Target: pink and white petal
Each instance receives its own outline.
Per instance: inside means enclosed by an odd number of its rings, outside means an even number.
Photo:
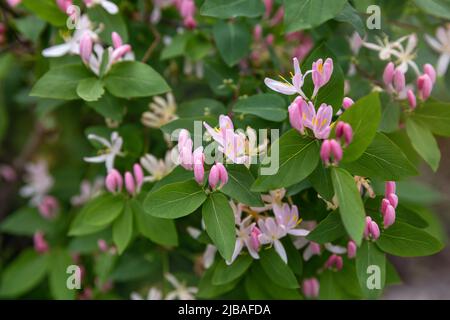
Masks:
[[[264,83],[271,89],[277,92],[287,95],[292,95],[297,93],[297,90],[293,85],[278,81],[268,78],[264,78]]]
[[[83,157],[84,161],[91,163],[101,163],[106,161],[107,155],[106,154],[102,155],[93,157]]]
[[[70,52],[71,48],[71,43],[63,43],[65,44],[56,45],[54,46],[43,50],[42,53],[43,56],[49,58],[56,57],[60,57]]]
[[[447,37],[447,34],[445,28],[441,27],[439,27],[436,31],[436,35],[438,42],[439,40],[442,44],[446,44],[449,40]]]
[[[430,47],[436,51],[440,52],[443,51],[443,47],[441,43],[434,38],[426,34],[425,37],[426,42],[430,45]]]
[[[311,250],[311,246],[308,245],[304,251],[303,253],[303,257],[304,261],[307,261],[314,255],[312,249]]]
[[[242,240],[238,238],[236,241],[235,246],[235,248],[232,256],[230,261],[226,261],[227,266],[228,265],[231,265],[235,260],[241,251],[242,251],[244,244]]]
[[[280,241],[279,240],[275,240],[273,244],[274,244],[274,246],[275,250],[283,261],[287,264],[288,258],[287,260],[287,255],[284,247]]]
[[[327,250],[335,254],[341,255],[339,254],[345,254],[347,251],[348,250],[344,247],[336,245],[334,245],[330,243],[328,243],[324,244],[324,246]]]
[[[210,126],[205,122],[203,122],[203,124],[207,131],[215,141],[219,143],[221,146],[223,143],[223,139],[221,135],[213,128]]]
[[[308,235],[310,231],[305,229],[292,229],[288,231],[289,234],[301,237],[304,237]]]
[[[437,64],[437,74],[440,76],[444,75],[446,73],[448,66],[450,62],[450,54],[447,53],[443,53],[439,58]]]
[[[105,0],[101,2],[102,7],[110,14],[113,15],[118,13],[119,11],[119,10],[116,4],[110,1],[107,1]]]
[[[214,245],[208,244],[205,251],[203,255],[203,264],[206,269],[207,269],[212,266],[213,262],[214,264],[215,255],[217,251],[217,249]]]

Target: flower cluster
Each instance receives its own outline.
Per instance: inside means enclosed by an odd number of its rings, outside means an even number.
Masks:
[[[336,165],[342,160],[343,154],[343,149],[342,144],[345,148],[350,144],[353,138],[353,132],[352,128],[349,124],[342,121],[339,121],[336,126],[335,132],[337,140],[333,139],[330,139],[323,141],[320,152],[320,156],[325,165],[327,166],[331,164]]]
[[[397,208],[398,202],[398,197],[395,192],[396,192],[396,183],[393,181],[388,181],[385,185],[385,196],[382,200],[381,205],[381,211],[383,218],[383,224],[385,229],[392,225],[395,221],[396,217],[396,213],[395,209]]]
[[[144,180],[144,174],[142,168],[139,164],[134,164],[133,169],[133,173],[129,172],[130,171],[125,172],[124,179],[122,176],[115,168],[111,170],[106,177],[105,181],[105,185],[108,191],[112,193],[121,193],[124,182],[125,182],[125,188],[129,195],[133,196],[137,195],[140,191]]]

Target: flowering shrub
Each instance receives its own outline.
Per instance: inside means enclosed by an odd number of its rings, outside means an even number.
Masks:
[[[391,1],[377,1],[381,28],[370,28],[366,1],[230,0],[83,0],[8,0],[0,17],[0,135],[2,146],[0,169],[1,185],[0,231],[2,236],[0,296],[6,298],[30,297],[64,299],[195,299],[208,298],[281,299],[378,298],[386,286],[402,282],[388,256],[412,257],[432,255],[442,250],[445,241],[436,218],[427,208],[426,189],[412,180],[423,161],[436,172],[441,158],[436,136],[450,136],[450,108],[449,99],[450,28],[443,21],[450,18],[450,12],[420,0],[393,5]]]

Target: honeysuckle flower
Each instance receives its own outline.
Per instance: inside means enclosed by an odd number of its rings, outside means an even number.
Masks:
[[[47,195],[43,197],[41,201],[38,205],[38,210],[42,217],[46,219],[54,219],[56,216],[59,210],[59,203],[58,201],[55,197]]]
[[[245,141],[246,139],[245,146],[245,153],[248,157],[249,161],[252,157],[259,155],[263,155],[267,152],[268,141],[267,137],[264,137],[264,140],[258,144],[256,130],[250,127],[247,127],[245,132],[246,136]]]
[[[436,75],[437,75],[436,71],[432,65],[427,63],[427,64],[424,65],[423,68],[424,73],[428,75],[430,78],[433,84],[435,83],[436,79]]]
[[[393,79],[394,78],[395,66],[393,62],[389,62],[385,67],[383,74],[383,80],[385,85],[389,88],[391,88]]]
[[[121,150],[123,142],[122,136],[121,138],[118,133],[114,131],[111,135],[110,141],[102,137],[95,134],[89,134],[87,139],[95,141],[99,143],[104,147],[98,156],[90,157],[84,157],[84,161],[91,163],[100,163],[104,162],[106,167],[107,172],[110,172],[114,167],[114,161],[117,156],[124,156]]]
[[[325,263],[324,268],[329,269],[334,269],[335,271],[339,271],[342,269],[343,265],[343,260],[341,256],[334,254],[332,255],[331,255]]]
[[[333,139],[329,139],[331,140],[325,140],[322,144],[320,152],[320,156],[325,165],[330,165],[330,163],[336,165],[341,161],[343,156],[343,152],[342,148],[339,143],[335,140]]]
[[[261,233],[259,236],[259,240],[261,244],[270,244],[274,246],[275,250],[283,261],[286,263],[288,261],[286,252],[284,247],[280,240],[282,238],[286,235],[286,230],[282,226],[278,225],[276,221],[271,217],[264,219],[258,219],[258,226]]]
[[[191,29],[195,28],[197,24],[197,23],[194,17],[196,11],[195,2],[192,0],[175,0],[175,3],[180,15],[183,19],[183,23],[186,28]]]
[[[177,147],[178,149],[178,162],[181,166],[187,170],[192,170],[193,168],[193,142],[188,131],[184,129],[182,129],[179,134]]]
[[[162,291],[154,287],[151,288],[150,288],[147,294],[147,296],[145,300],[162,300],[163,298]],[[135,292],[132,292],[131,295],[131,300],[144,300],[144,298],[139,294]]]
[[[270,210],[272,210],[275,205],[277,205],[281,206],[282,204],[282,200],[285,196],[286,192],[287,191],[283,188],[279,189],[269,191],[269,194],[265,194],[261,196],[262,199],[264,203],[264,207],[251,207],[251,211],[252,210],[256,212],[262,212]]]
[[[225,261],[229,265],[233,263],[244,247],[246,247],[250,255],[255,259],[259,259],[258,248],[260,247],[255,247],[254,243],[255,239],[252,236],[252,232],[255,226],[255,223],[250,223],[252,216],[248,216],[243,220],[242,220],[240,224],[238,229],[236,229],[236,236],[235,248],[232,256],[230,261]]]
[[[26,198],[30,198],[30,203],[35,206],[38,206],[49,191],[53,187],[54,181],[53,177],[49,173],[47,163],[43,159],[35,163],[30,163],[25,166],[24,180],[26,184],[19,190],[20,195]]]
[[[203,152],[203,147],[201,146],[194,150],[193,155],[193,167],[195,180],[200,184],[203,184],[204,177],[205,173],[204,166],[205,156]]]
[[[177,158],[178,154],[177,149],[173,148],[175,149],[168,150],[165,155],[164,159],[157,159],[154,155],[150,154],[143,155],[140,159],[140,163],[142,166],[150,175],[144,177],[144,182],[152,182],[160,180],[167,175],[174,169],[176,165],[173,160]]]
[[[217,249],[214,245],[210,244],[209,243],[206,247],[202,257],[203,265],[205,269],[206,269],[210,268],[213,264],[215,259],[215,254],[216,256]]]
[[[310,127],[313,131],[316,138],[319,139],[327,139],[330,133],[331,129],[330,125],[333,114],[333,110],[331,106],[323,103],[319,108],[316,114],[312,119],[312,126]]]
[[[294,100],[288,108],[289,118],[291,126],[302,134],[306,133],[305,132],[305,127],[313,128],[313,120],[315,116],[315,110],[314,106],[311,102],[307,102],[300,96]]]
[[[80,54],[80,42],[82,38],[85,34],[90,36],[95,43],[98,39],[97,31],[94,30],[92,22],[89,19],[87,15],[82,15],[77,23],[77,27],[72,35],[65,38],[64,37],[65,43],[53,46],[43,50],[42,53],[43,56],[49,58],[55,57],[59,57],[63,56],[67,54]]]
[[[228,181],[228,174],[226,169],[223,164],[218,162],[219,163],[217,163],[211,167],[208,179],[209,184],[212,189],[214,189],[218,186],[219,189],[223,187]]]
[[[349,259],[355,258],[357,250],[357,246],[355,242],[352,240],[350,240],[347,245],[347,255]]]
[[[422,74],[424,75],[419,76],[417,80],[417,87],[419,94],[419,98],[424,101],[428,99],[430,95],[433,88],[433,83],[431,79],[427,74]]]
[[[71,198],[71,204],[74,206],[80,206],[86,203],[91,199],[97,196],[101,191],[103,187],[104,183],[104,179],[100,177],[97,177],[91,184],[91,182],[87,180],[83,180],[80,185],[80,194],[76,195]]]
[[[353,138],[353,131],[351,125],[342,121],[339,121],[336,126],[336,130],[335,131],[337,140],[343,138],[345,146],[348,146],[351,142]]]
[[[153,128],[159,128],[177,118],[176,114],[177,106],[173,94],[168,92],[165,99],[160,96],[154,96],[153,101],[149,105],[149,111],[144,112],[142,115],[141,121],[145,126]]]
[[[232,209],[235,219],[235,223],[236,225],[240,225],[241,224],[241,220],[243,209],[247,207],[247,206],[241,203],[236,203],[232,200],[229,201],[230,206]]]
[[[408,91],[407,89],[407,97],[408,103],[411,109],[413,110],[415,109],[417,105],[417,101],[416,96],[413,91],[414,90],[409,89]]]
[[[282,206],[278,205],[273,205],[273,211],[278,225],[285,229],[285,233],[297,236],[301,236],[305,237],[309,234],[309,230],[297,228],[298,224],[302,221],[299,218],[299,214],[298,209],[296,205],[289,206],[288,204],[284,203]]]
[[[107,0],[83,0],[87,7],[90,8],[94,6],[99,5],[103,7],[109,14],[114,15],[118,13],[119,12],[119,8],[118,7],[114,2]]]
[[[395,208],[390,204],[388,204],[383,212],[383,225],[386,230],[389,226],[390,226],[395,222],[396,216]]]
[[[417,43],[417,37],[414,33],[400,38],[396,41],[390,42],[386,36],[382,41],[380,38],[377,38],[377,44],[363,41],[363,46],[368,48],[379,52],[379,58],[382,60],[389,60],[393,56],[397,58],[396,63],[402,72],[406,73],[409,66],[419,75],[419,70],[416,63],[414,61],[415,55],[415,50]],[[406,40],[408,41],[405,49],[402,43]]]
[[[376,195],[371,185],[369,180],[363,177],[359,176],[354,176],[354,178],[357,188],[361,194],[364,194],[364,190],[367,192],[370,198],[374,198],[377,196]]]
[[[396,92],[400,93],[401,92],[405,89],[406,83],[405,75],[403,71],[398,67],[394,70],[393,79],[393,86],[396,91]]]
[[[319,296],[319,292],[320,286],[319,281],[315,278],[308,278],[310,279],[305,279],[302,284],[302,291],[305,297],[310,298],[316,298]]]
[[[314,85],[314,89],[312,97],[312,99],[316,96],[320,88],[327,84],[329,81],[331,77],[333,70],[333,61],[331,58],[327,58],[324,63],[322,59],[319,59],[312,64],[312,78]]]
[[[364,230],[364,238],[367,240],[371,239],[376,240],[378,239],[380,235],[380,231],[378,225],[375,221],[372,220],[370,216],[366,216],[366,222]]]
[[[40,231],[36,231],[33,236],[34,248],[36,252],[41,254],[49,251],[49,246],[46,240],[45,241],[44,233]]]
[[[347,97],[344,97],[343,101],[342,106],[345,110],[349,108],[354,104],[354,102],[351,98]]]
[[[312,256],[317,255],[321,255],[322,251],[321,245],[313,241],[310,241],[303,237],[299,237],[294,240],[294,246],[298,249],[305,248],[303,252],[303,259],[306,261],[310,260]],[[341,246],[335,245],[331,243],[325,243],[323,246],[327,251],[337,255],[346,253],[347,249]]]
[[[436,38],[432,37],[426,34],[425,39],[432,49],[439,53],[440,55],[437,62],[437,73],[440,77],[445,74],[448,68],[450,61],[450,26],[447,24],[446,28],[442,27],[437,28],[436,33]]]
[[[168,273],[167,272],[164,276],[174,288],[174,290],[170,292],[166,295],[166,300],[176,300],[174,299],[183,300],[195,300],[195,296],[194,295],[198,292],[198,288],[194,287],[187,287],[185,283],[182,283],[177,280],[172,274]]]
[[[308,74],[312,72],[311,70],[307,72],[303,75],[300,68],[299,63],[297,58],[293,58],[294,74],[291,78],[291,82],[288,81],[280,76],[284,81],[284,82],[277,81],[270,78],[265,78],[264,83],[271,89],[275,91],[283,94],[288,95],[298,94],[305,98],[306,97],[302,90],[303,82],[304,84],[304,79]]]

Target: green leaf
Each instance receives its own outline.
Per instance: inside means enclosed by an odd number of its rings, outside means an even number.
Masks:
[[[166,185],[178,182],[185,182],[185,181],[194,179],[193,171],[189,171],[185,169],[181,166],[176,166],[170,173],[160,180],[155,183],[151,190],[151,192],[153,192],[157,190]]]
[[[43,20],[48,22],[55,26],[63,26],[68,19],[67,15],[60,10],[57,6],[55,1],[51,0],[42,0],[38,1],[34,0],[23,0],[22,2],[23,6],[32,12],[37,16]]]
[[[252,257],[248,255],[240,255],[231,265],[227,265],[225,261],[221,259],[218,263],[213,275],[212,282],[213,285],[223,285],[233,281],[241,277],[249,268],[253,261]]]
[[[384,231],[376,243],[380,249],[387,253],[398,256],[407,257],[428,256],[436,253],[443,249],[443,244],[438,240],[425,231],[405,223],[398,221]]]
[[[184,32],[184,33],[174,36],[170,44],[164,47],[161,53],[160,59],[162,60],[166,60],[176,58],[176,57],[184,55],[186,51],[186,47],[190,39],[192,39],[193,35],[191,32]]]
[[[228,165],[227,168],[229,178],[227,183],[220,191],[241,203],[247,204],[247,205],[255,207],[260,207],[265,206],[261,199],[261,195],[258,193],[250,191],[250,186],[254,183],[255,179],[250,172],[245,166],[239,165]]]
[[[450,103],[434,102],[427,102],[422,107],[415,109],[412,118],[428,127],[434,134],[445,136],[450,136]]]
[[[329,201],[331,201],[334,195],[333,185],[331,180],[330,169],[325,167],[321,161],[317,166],[315,170],[312,172],[308,178],[309,181],[314,188],[321,197]]]
[[[283,261],[273,248],[266,250],[261,250],[260,255],[260,261],[262,268],[268,277],[275,283],[280,286],[284,288],[294,289],[299,288],[298,282],[294,274],[287,264]]]
[[[376,133],[374,140],[357,160],[349,163],[343,163],[341,166],[353,174],[360,176],[374,178],[385,181],[399,180],[400,179],[409,176],[417,175],[418,171],[398,146],[382,133]]]
[[[220,54],[222,58],[226,63],[230,67],[236,64],[249,53],[251,38],[250,33],[246,25],[240,22],[228,22],[220,21],[213,25],[213,36]]]
[[[130,202],[127,202],[123,211],[120,215],[114,222],[112,228],[112,232],[113,240],[117,247],[119,255],[120,253],[121,255],[128,245],[131,240],[133,233],[133,213],[130,206]]]
[[[327,217],[320,222],[314,230],[310,232],[306,238],[311,241],[313,241],[317,243],[322,244],[334,241],[341,237],[345,235],[345,229],[342,223],[341,218],[338,212],[331,212]]]
[[[271,121],[280,122],[285,120],[287,116],[287,111],[284,99],[278,95],[274,94],[259,94],[245,98],[239,99],[237,103],[233,106],[233,111],[244,114],[250,114],[255,115],[263,119]]]
[[[360,287],[365,297],[373,299],[378,297],[382,294],[386,278],[386,255],[381,251],[378,248],[372,241],[363,241],[357,252],[356,261],[356,268],[359,284],[360,282]],[[376,269],[377,266],[380,269]]]
[[[154,192],[150,192],[144,202],[144,210],[149,214],[155,217],[170,219],[173,219],[185,216],[196,210],[206,200],[206,196],[202,188],[193,180],[188,180],[190,181],[179,182],[166,185]]]
[[[381,111],[378,93],[374,92],[362,98],[357,101],[339,117],[338,121],[343,121],[350,124],[353,130],[353,139],[347,148],[344,149],[344,153],[343,162],[351,162],[359,158],[370,144],[374,138],[381,119]]]
[[[42,281],[47,272],[49,264],[49,257],[47,254],[43,255],[39,255],[31,249],[21,252],[19,257],[14,260],[2,273],[0,288],[0,296],[7,298],[16,298],[29,291]]]
[[[196,296],[203,299],[210,299],[221,295],[231,290],[235,287],[239,280],[238,279],[227,283],[223,285],[212,285],[212,280],[214,275],[217,264],[216,262],[215,264],[205,271],[199,283],[198,288],[198,292]]]
[[[67,289],[67,280],[70,274],[66,273],[67,267],[75,264],[70,254],[66,251],[58,248],[51,253],[50,261],[49,280],[50,290],[53,297],[58,300],[73,300],[77,291],[73,289]]]
[[[320,45],[312,51],[301,65],[302,72],[305,73],[312,68],[312,63],[319,59],[325,60],[327,58],[331,58],[334,62],[333,72],[329,81],[325,86],[321,87],[315,100],[314,103],[317,107],[324,103],[332,106],[335,113],[341,108],[344,95],[344,74],[338,62],[338,60],[325,44]],[[314,89],[314,85],[311,77],[307,76],[303,88],[304,93],[308,96],[312,96]]]
[[[79,82],[76,90],[79,97],[86,101],[97,101],[102,97],[105,92],[102,81],[97,78],[92,77],[90,78],[84,79]]]
[[[356,186],[354,179],[346,170],[339,168],[332,168],[331,174],[333,186],[339,203],[339,210],[343,224],[349,235],[358,245],[361,244],[365,222],[365,213],[363,204],[360,193]]]
[[[99,227],[108,225],[116,219],[124,209],[124,205],[125,201],[123,197],[119,195],[114,195],[110,193],[107,193],[95,198],[86,205],[83,209],[83,211],[86,211],[84,221],[88,224]]]
[[[236,236],[235,225],[235,220],[233,212],[228,202],[228,200],[223,194],[217,193],[212,193],[205,202],[202,209],[202,215],[207,233],[215,244],[219,252],[225,260],[230,261],[235,247]]]
[[[90,20],[102,25],[100,36],[104,42],[111,46],[112,40],[111,36],[112,32],[117,32],[121,37],[124,43],[128,43],[128,33],[126,24],[123,18],[120,13],[115,14],[113,15],[108,13],[103,7],[99,6],[95,6],[88,9],[88,15]]]
[[[430,14],[441,18],[450,19],[450,2],[447,0],[414,0],[415,4],[420,8],[426,12]]]
[[[315,27],[335,17],[343,8],[347,1],[348,0],[305,0],[301,1],[295,0],[284,0],[285,10],[285,19],[286,33]]]
[[[33,42],[37,42],[41,33],[42,33],[46,25],[46,23],[37,17],[33,15],[30,15],[23,18],[17,19],[15,19],[16,26],[19,32],[24,36]]]
[[[410,139],[411,143],[414,148],[425,161],[429,164],[433,171],[437,171],[440,162],[441,154],[436,140],[430,130],[426,127],[420,123],[409,117],[406,121],[406,130],[407,134]]]
[[[122,121],[124,113],[124,107],[119,100],[110,94],[106,92],[99,100],[95,101],[90,101],[86,104],[93,109],[98,113],[104,117],[111,119],[115,121]]]
[[[144,211],[141,204],[136,200],[132,200],[131,205],[132,209],[134,213],[138,228],[141,234],[145,237],[158,244],[166,246],[178,246],[178,237],[176,228],[173,220],[154,217],[150,215]]]
[[[266,191],[290,186],[305,179],[316,167],[319,159],[319,147],[316,140],[300,135],[296,130],[292,129],[282,135],[279,139],[272,143],[270,155],[263,159],[263,163],[269,159],[272,163],[268,166],[261,166],[259,175],[252,187],[252,191]],[[279,167],[275,173],[272,171]],[[277,163],[277,157],[280,162]],[[270,175],[263,175],[267,173]]]
[[[182,118],[191,117],[208,116],[213,115],[218,116],[227,112],[225,107],[222,102],[213,99],[205,98],[197,99],[181,103],[181,104],[177,110],[177,115]]]
[[[72,100],[79,99],[77,92],[78,83],[82,80],[91,77],[92,75],[83,65],[64,65],[58,67],[52,68],[39,79],[32,89],[30,95],[35,97],[68,100]]]
[[[53,225],[50,221],[46,219],[41,216],[36,208],[22,207],[17,211],[13,213],[8,215],[4,221],[0,225],[0,231],[3,232],[16,235],[32,236],[37,230],[47,233],[52,229]]]
[[[104,78],[105,85],[108,91],[117,97],[124,98],[146,97],[161,94],[171,90],[165,80],[153,68],[146,64],[135,61],[123,61],[113,65],[111,69]]]
[[[337,15],[336,15],[334,19],[340,22],[344,22],[348,23],[353,26],[353,28],[357,31],[362,39],[365,35],[365,26],[361,18],[358,13],[352,5],[348,3],[346,3],[343,8],[341,12]]]
[[[254,18],[260,16],[264,13],[264,6],[261,0],[206,0],[203,4],[200,9],[200,14],[204,16],[209,16],[224,19],[239,17],[240,16]]]

